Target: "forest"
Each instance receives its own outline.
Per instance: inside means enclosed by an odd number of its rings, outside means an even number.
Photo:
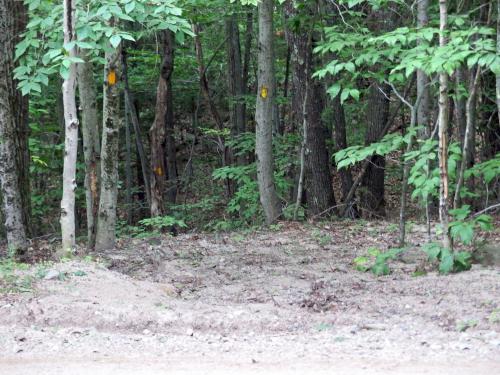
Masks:
[[[173,311],[189,311],[188,300],[205,301],[207,306],[231,296],[236,307],[241,301],[239,292],[218,290],[221,274],[228,285],[241,285],[258,294],[244,303],[263,303],[277,310],[282,325],[296,307],[316,335],[353,322],[325,322],[314,312],[349,311],[356,304],[373,307],[384,298],[384,279],[402,293],[416,296],[420,280],[432,306],[433,293],[455,296],[446,309],[455,313],[451,329],[441,344],[428,344],[412,351],[411,363],[428,349],[447,354],[462,332],[477,333],[483,347],[469,351],[483,360],[476,369],[492,372],[499,363],[491,360],[500,351],[499,325],[500,203],[500,0],[0,0],[0,298],[18,311],[0,319],[0,328],[18,338],[13,324],[29,316],[42,325],[27,296],[33,294],[41,307],[48,282],[65,283],[88,276],[105,301],[117,295],[100,265],[131,278],[118,288],[142,291],[130,279],[167,288]],[[361,332],[380,338],[389,331],[397,343],[402,335],[377,323],[355,323]],[[86,325],[81,306],[74,302],[80,323],[54,317],[49,326],[65,327]],[[203,329],[183,316],[175,328],[193,338]],[[278,273],[288,293],[259,295]],[[130,330],[148,337],[152,328],[138,316]],[[345,299],[335,293],[336,283],[345,279]],[[432,373],[446,373],[444,367],[420,367]],[[264,340],[246,348],[245,356],[263,344]],[[408,307],[397,293],[391,303]],[[173,327],[154,320],[158,331]],[[61,300],[59,315],[71,315]],[[438,281],[445,277],[452,277],[447,289]],[[318,347],[325,345],[322,336],[313,336]],[[357,374],[347,363],[344,372]],[[32,373],[52,373],[41,367]],[[62,285],[54,295],[65,296]],[[233,328],[243,336],[244,327]]]

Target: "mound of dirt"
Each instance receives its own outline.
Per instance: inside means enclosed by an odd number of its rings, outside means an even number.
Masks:
[[[469,272],[445,276],[432,272],[420,277],[412,276],[425,259],[418,247],[425,234],[417,228],[408,238],[416,247],[391,264],[392,273],[381,278],[354,270],[353,259],[366,253],[368,248],[387,249],[397,238],[388,223],[341,223],[317,227],[284,225],[279,232],[265,231],[219,235],[190,234],[144,240],[123,240],[114,251],[99,255],[96,261],[77,260],[65,263],[36,265],[26,270],[16,270],[15,277],[32,280],[23,293],[12,291],[0,295],[0,350],[4,355],[0,362],[0,373],[14,373],[31,360],[40,375],[51,368],[43,359],[54,357],[63,369],[75,368],[72,364],[95,359],[95,369],[105,373],[117,361],[127,363],[136,357],[141,364],[135,373],[144,373],[149,366],[161,373],[161,361],[175,360],[180,374],[183,364],[217,363],[222,371],[271,370],[294,364],[312,369],[308,364],[316,364],[317,373],[328,369],[328,364],[336,363],[350,374],[362,367],[383,373],[406,368],[408,373],[442,373],[453,368],[499,369],[500,347],[500,270],[494,266],[475,265]]]

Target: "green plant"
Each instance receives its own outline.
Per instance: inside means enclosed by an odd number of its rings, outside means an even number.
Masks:
[[[30,269],[28,264],[16,262],[13,258],[8,258],[0,261],[0,293],[16,293],[31,292],[33,288],[33,277],[30,275],[23,275],[18,272]]]
[[[461,208],[450,210],[450,214],[455,220],[449,223],[450,231],[452,238],[456,240],[461,240],[464,245],[469,245],[473,242],[474,234],[477,229],[481,229],[487,231],[493,229],[492,218],[490,215],[483,214],[478,216],[470,217],[471,211],[470,205],[463,205]]]
[[[459,272],[469,270],[471,266],[472,255],[467,252],[459,252],[453,253],[448,249],[442,248],[440,244],[436,243],[430,243],[423,246],[423,250],[428,256],[429,261],[439,261],[439,272],[443,274],[447,274],[453,272]]]
[[[361,256],[354,259],[355,269],[359,271],[364,272],[370,271],[377,276],[387,275],[390,274],[390,269],[388,261],[396,258],[400,254],[405,251],[405,249],[397,248],[391,249],[385,252],[383,252],[376,248],[368,248],[366,256]]]

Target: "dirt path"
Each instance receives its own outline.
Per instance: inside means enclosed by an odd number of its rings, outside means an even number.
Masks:
[[[380,361],[368,363],[354,360],[338,360],[327,362],[320,362],[308,363],[304,361],[297,361],[293,363],[226,363],[204,361],[197,358],[181,358],[158,360],[143,360],[138,361],[120,358],[91,359],[81,358],[69,358],[50,360],[37,358],[21,361],[17,359],[0,359],[0,372],[11,375],[24,375],[28,374],[47,375],[61,374],[82,375],[92,374],[101,375],[122,375],[203,374],[207,375],[234,374],[244,375],[248,374],[301,375],[311,374],[320,375],[383,375],[402,374],[413,375],[436,374],[442,375],[493,374],[500,372],[500,365],[487,362],[474,362],[466,361],[450,363],[394,362],[385,363]]]
[[[362,223],[320,227],[289,226],[278,232],[256,232],[223,236],[185,235],[174,238],[123,241],[115,251],[102,256],[98,262],[73,261],[64,263],[40,265],[15,273],[18,290],[0,295],[0,374],[174,374],[194,373],[353,374],[500,374],[500,269],[475,265],[471,271],[443,277],[433,272],[421,277],[411,276],[417,268],[421,269],[422,256],[416,248],[393,263],[391,276],[379,277],[353,270],[352,260],[373,246],[385,251],[396,235],[387,224]],[[422,232],[416,227],[409,240],[418,245]]]

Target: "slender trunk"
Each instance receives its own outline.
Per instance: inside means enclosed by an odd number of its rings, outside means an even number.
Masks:
[[[496,101],[497,105],[498,115],[499,127],[500,125],[500,71],[496,76]],[[500,55],[500,0],[497,0],[497,51],[497,55]]]
[[[56,254],[57,257],[61,257],[73,250],[75,246],[75,201],[76,179],[76,170],[78,139],[78,122],[76,102],[76,87],[77,69],[75,64],[72,62],[69,68],[68,76],[64,81],[62,87],[65,124],[65,147],[63,173],[63,193],[61,203],[61,216],[62,248]],[[71,0],[64,0],[64,18],[63,23],[65,44],[75,41],[76,37],[74,28],[75,24],[75,3]],[[69,52],[70,57],[76,57],[76,47],[73,47]]]
[[[276,191],[274,180],[274,165],[272,148],[273,112],[275,100],[275,94],[274,90],[275,86],[273,26],[273,16],[274,4],[273,0],[263,0],[258,4],[259,24],[258,47],[258,91],[256,105],[256,151],[257,173],[260,196],[260,200],[264,210],[267,225],[275,222],[282,212]]]
[[[121,76],[121,45],[114,49],[109,46],[110,50],[104,54],[106,61],[104,69],[103,104],[103,122],[101,156],[101,185],[96,242],[96,250],[103,250],[114,248],[116,235],[115,231],[117,208],[118,182],[118,168],[120,117],[120,88],[118,83]]]
[[[25,113],[24,105],[26,101],[15,88],[17,84],[12,80],[13,74],[14,62],[13,58],[15,41],[22,28],[17,26],[16,21],[17,16],[24,18],[24,8],[20,9],[16,7],[20,3],[10,0],[0,0],[0,141],[0,184],[2,199],[5,228],[10,252],[18,258],[24,261],[27,257],[27,239],[28,231],[23,200],[22,184],[24,180],[23,172],[20,168],[20,161],[24,160],[24,152],[17,147],[27,141],[22,138],[28,134],[19,130],[25,128],[25,118],[20,117],[20,112]]]
[[[467,123],[466,112],[467,101],[466,97],[463,93],[467,86],[466,69],[466,65],[462,65],[458,67],[455,73],[455,86],[454,111],[458,133],[458,138],[463,149],[465,142],[465,136]]]
[[[94,83],[93,70],[93,65],[82,49],[82,57],[86,62],[77,65],[77,75],[80,103],[81,109],[83,148],[85,168],[85,182],[86,204],[87,228],[87,243],[88,249],[93,249],[95,245],[96,227],[99,204],[99,188],[100,166],[100,140],[98,126],[97,93]]]
[[[171,77],[174,66],[173,39],[170,32],[166,32],[162,35],[163,41],[163,58],[157,91],[157,95],[155,115],[155,120],[149,131],[151,143],[151,207],[151,216],[161,216],[165,214],[164,199],[166,187],[166,176],[176,181],[175,150],[175,146],[172,135],[173,129],[173,118]],[[170,144],[169,152],[167,156],[167,144]],[[175,203],[175,194],[172,199]],[[176,189],[174,185],[175,193]]]
[[[346,123],[344,109],[343,105],[341,103],[339,94],[331,100],[333,116],[334,134],[335,149],[338,151],[347,148]],[[342,193],[342,201],[347,210],[346,212],[349,217],[354,218],[360,217],[354,201],[345,201],[353,185],[353,181],[351,168],[343,168],[337,172],[340,176]]]
[[[228,67],[228,82],[229,104],[231,127],[231,135],[233,139],[245,132],[245,125],[246,121],[245,116],[244,98],[245,90],[243,83],[243,71],[240,41],[240,33],[239,33],[237,16],[233,12],[226,20],[227,49]],[[241,155],[235,160],[237,165],[242,165],[246,162],[244,156]],[[231,149],[231,159],[235,158]]]
[[[132,195],[132,180],[131,157],[131,137],[129,115],[128,105],[125,100],[124,106],[125,110],[124,111],[125,138],[125,158],[126,190],[127,221],[128,224],[131,225],[133,220]]]
[[[448,76],[446,72],[441,72],[439,75],[439,112],[438,116],[439,126],[438,132],[439,142],[439,160],[440,182],[439,205],[439,215],[443,233],[442,238],[442,246],[446,249],[452,250],[452,244],[449,229],[448,204],[449,187],[448,170],[448,133],[449,117],[448,82]],[[447,28],[447,0],[439,0],[440,18],[440,30],[439,45],[444,48],[447,43],[447,39],[445,35]]]
[[[251,59],[252,45],[253,33],[254,9],[247,11],[247,21],[245,35],[244,52],[242,74],[242,82],[244,93],[247,94],[250,92],[250,88],[248,87],[249,71]],[[245,119],[246,117],[246,104],[245,106]]]
[[[201,29],[198,24],[193,24],[192,28],[193,28],[196,57],[197,58],[200,81],[200,85],[202,93],[207,103],[212,117],[216,125],[218,130],[222,133],[224,126],[222,119],[214,101],[211,96],[209,85],[206,73],[207,68],[205,67],[203,55],[203,51],[200,37]],[[218,148],[221,156],[222,167],[229,165],[229,151],[221,134],[217,134],[217,140]],[[232,181],[228,179],[226,181],[226,193],[228,196],[232,195],[233,190]]]
[[[135,136],[136,148],[140,162],[141,171],[137,174],[142,177],[142,183],[144,187],[148,209],[151,205],[151,191],[150,186],[148,162],[142,141],[140,124],[137,110],[130,92],[128,81],[128,75],[126,55],[125,51],[122,55],[122,67],[123,73],[122,75],[124,83],[124,95],[126,104]]]
[[[477,99],[477,93],[479,85],[481,73],[480,67],[476,67],[476,71],[473,79],[472,80],[468,98],[466,104],[466,126],[463,138],[462,157],[459,169],[453,204],[453,208],[457,209],[461,203],[461,191],[464,181],[465,171],[467,166],[470,165],[470,158],[473,139],[472,135],[474,131]]]

